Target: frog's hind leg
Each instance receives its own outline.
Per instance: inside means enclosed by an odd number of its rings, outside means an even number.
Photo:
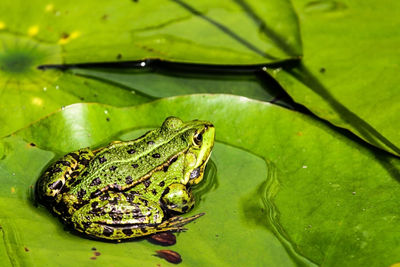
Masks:
[[[163,220],[164,214],[160,206],[156,203],[148,200],[138,195],[127,194],[122,192],[107,192],[93,199],[87,204],[83,206],[74,213],[71,220],[75,229],[88,235],[96,238],[114,240],[128,239],[152,234],[158,232],[155,226],[160,224]]]
[[[69,153],[49,167],[38,182],[37,187],[37,192],[40,199],[45,202],[50,201],[54,201],[54,197],[55,197],[62,191],[65,186],[69,186],[75,181],[75,177],[79,175],[82,169],[86,167],[94,156],[89,148],[85,148]]]
[[[74,227],[79,231],[96,238],[114,240],[130,239],[167,231],[180,231],[184,230],[182,226],[201,216],[202,214],[196,215],[189,218],[173,217],[168,220],[163,222],[164,214],[159,204],[148,200],[138,195],[125,194],[121,192],[111,192],[97,197],[93,199],[87,204],[83,206],[74,213],[71,219]]]

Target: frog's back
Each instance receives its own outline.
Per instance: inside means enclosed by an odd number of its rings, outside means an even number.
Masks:
[[[112,187],[119,191],[129,188],[149,178],[153,172],[160,170],[172,163],[180,154],[186,150],[189,144],[187,138],[184,138],[185,134],[185,129],[178,131],[166,131],[161,128],[149,132],[143,136],[135,140],[125,142],[113,143],[108,146],[97,153],[95,157],[89,164],[86,170],[80,175],[81,183],[72,189],[70,193],[77,193],[83,190],[85,191],[85,195],[93,197],[101,193],[102,191]]]

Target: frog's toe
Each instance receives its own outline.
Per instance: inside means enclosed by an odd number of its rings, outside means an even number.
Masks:
[[[204,215],[206,213],[200,213],[190,217],[186,217],[186,218],[178,216],[173,217],[157,226],[157,229],[160,231],[158,232],[165,231],[182,231],[186,230],[183,226],[191,222]]]

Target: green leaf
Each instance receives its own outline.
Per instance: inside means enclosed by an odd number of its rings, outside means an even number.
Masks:
[[[398,92],[400,51],[400,36],[398,32],[400,25],[400,2],[386,1],[317,1],[295,0],[294,3],[300,19],[304,49],[303,65],[284,71],[268,70],[273,77],[278,80],[295,101],[304,105],[317,115],[336,125],[350,130],[371,144],[396,154],[400,155],[400,142],[398,116],[400,108],[400,96]]]
[[[247,64],[266,63],[298,56],[301,52],[296,16],[289,1],[268,0],[261,3],[255,0],[243,1],[224,0],[220,1],[202,1],[198,2],[178,0],[162,1],[158,0],[113,2],[107,1],[86,1],[78,6],[75,1],[67,1],[59,0],[48,2],[38,0],[28,1],[6,1],[0,12],[1,25],[4,32],[10,33],[16,37],[27,35],[44,43],[52,44],[59,49],[59,62],[68,63],[113,61],[117,59],[136,60],[155,58],[167,60],[214,64]]]
[[[134,91],[82,77],[75,76],[70,74],[55,70],[49,70],[43,71],[36,68],[39,64],[51,62],[57,62],[58,56],[52,53],[61,49],[53,45],[33,41],[27,38],[12,35],[0,32],[1,41],[0,46],[0,122],[2,126],[0,129],[0,137],[8,134],[36,120],[69,104],[80,102],[99,102],[113,105],[122,106],[132,105],[149,101],[149,97],[138,94]]]
[[[204,1],[189,3],[181,0],[159,1],[155,0],[137,1],[86,1],[77,5],[76,1],[64,1],[60,0],[47,2],[38,0],[28,1],[3,1],[0,11],[0,122],[3,126],[0,130],[0,136],[6,135],[64,106],[79,102],[97,102],[120,106],[134,105],[148,101],[149,97],[139,94],[133,95],[130,90],[85,79],[55,70],[40,71],[36,68],[41,65],[52,64],[125,61],[130,60],[157,59],[173,61],[212,64],[261,64],[281,61],[298,57],[301,53],[299,34],[296,16],[289,1],[271,0],[260,3],[254,0],[248,1]]]
[[[205,212],[205,216],[187,226],[188,231],[179,235],[177,244],[170,248],[182,254],[184,265],[227,265],[247,265],[280,266],[321,264],[344,266],[388,266],[398,261],[399,247],[399,186],[398,182],[400,163],[398,159],[358,143],[307,116],[266,103],[245,98],[225,95],[195,95],[169,98],[129,108],[120,108],[97,104],[75,104],[38,122],[10,137],[2,139],[0,174],[2,186],[0,190],[0,221],[9,259],[34,263],[63,265],[72,257],[78,265],[88,264],[92,255],[91,246],[103,253],[92,263],[122,265],[146,265],[165,264],[164,260],[151,256],[160,248],[145,241],[112,244],[84,239],[64,230],[61,224],[43,208],[33,206],[32,188],[44,168],[49,164],[56,152],[58,156],[84,146],[96,147],[118,138],[124,139],[131,138],[146,129],[157,126],[169,115],[175,115],[187,120],[198,118],[213,121],[217,132],[217,141],[209,168],[215,165],[216,176],[209,170],[200,199],[191,214]]]

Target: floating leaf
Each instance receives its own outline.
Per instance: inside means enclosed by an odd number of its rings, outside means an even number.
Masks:
[[[115,139],[128,139],[138,135],[150,127],[159,126],[166,116],[174,115],[186,120],[198,118],[213,121],[217,132],[217,142],[211,160],[215,167],[218,186],[204,192],[191,214],[206,212],[205,216],[187,226],[188,231],[178,235],[176,245],[168,248],[182,255],[183,265],[262,265],[281,266],[317,264],[363,266],[388,266],[398,261],[399,247],[398,223],[400,187],[398,181],[400,164],[398,159],[352,140],[310,117],[263,102],[226,95],[195,95],[165,99],[129,108],[120,108],[97,104],[79,104],[70,106],[2,141],[5,150],[0,166],[1,187],[0,192],[0,222],[9,247],[7,252],[13,260],[45,264],[60,264],[73,257],[76,264],[84,264],[90,261],[92,246],[102,253],[97,259],[107,263],[122,265],[145,265],[161,263],[159,258],[152,256],[160,248],[144,240],[115,244],[88,240],[63,229],[61,223],[42,207],[35,207],[31,189],[41,172],[54,157],[83,146],[97,147]],[[214,183],[209,173],[204,181]],[[105,112],[111,117],[107,122]],[[24,251],[24,247],[29,248],[29,253]]]
[[[64,106],[79,102],[97,102],[120,106],[134,105],[148,101],[150,98],[133,90],[89,80],[56,70],[41,71],[36,68],[41,65],[54,64],[100,62],[114,62],[130,60],[159,59],[173,61],[210,64],[263,64],[297,58],[301,53],[301,49],[296,15],[293,11],[290,1],[272,0],[262,2],[254,1],[232,1],[234,0],[193,2],[179,0],[161,1],[157,0],[135,1],[87,1],[78,4],[74,1],[63,1],[59,0],[47,2],[38,0],[26,1],[2,1],[0,12],[0,122],[3,126],[0,130],[0,137],[8,134]]]
[[[295,101],[304,105],[317,115],[336,125],[350,130],[371,144],[396,154],[400,155],[399,115],[400,107],[400,95],[397,90],[400,82],[399,70],[400,52],[400,36],[398,32],[400,25],[400,2],[386,1],[377,2],[372,0],[362,1],[315,1],[295,0],[294,3],[299,14],[304,48],[303,64],[294,68],[290,68],[285,71],[270,70],[269,73],[278,80]]]

